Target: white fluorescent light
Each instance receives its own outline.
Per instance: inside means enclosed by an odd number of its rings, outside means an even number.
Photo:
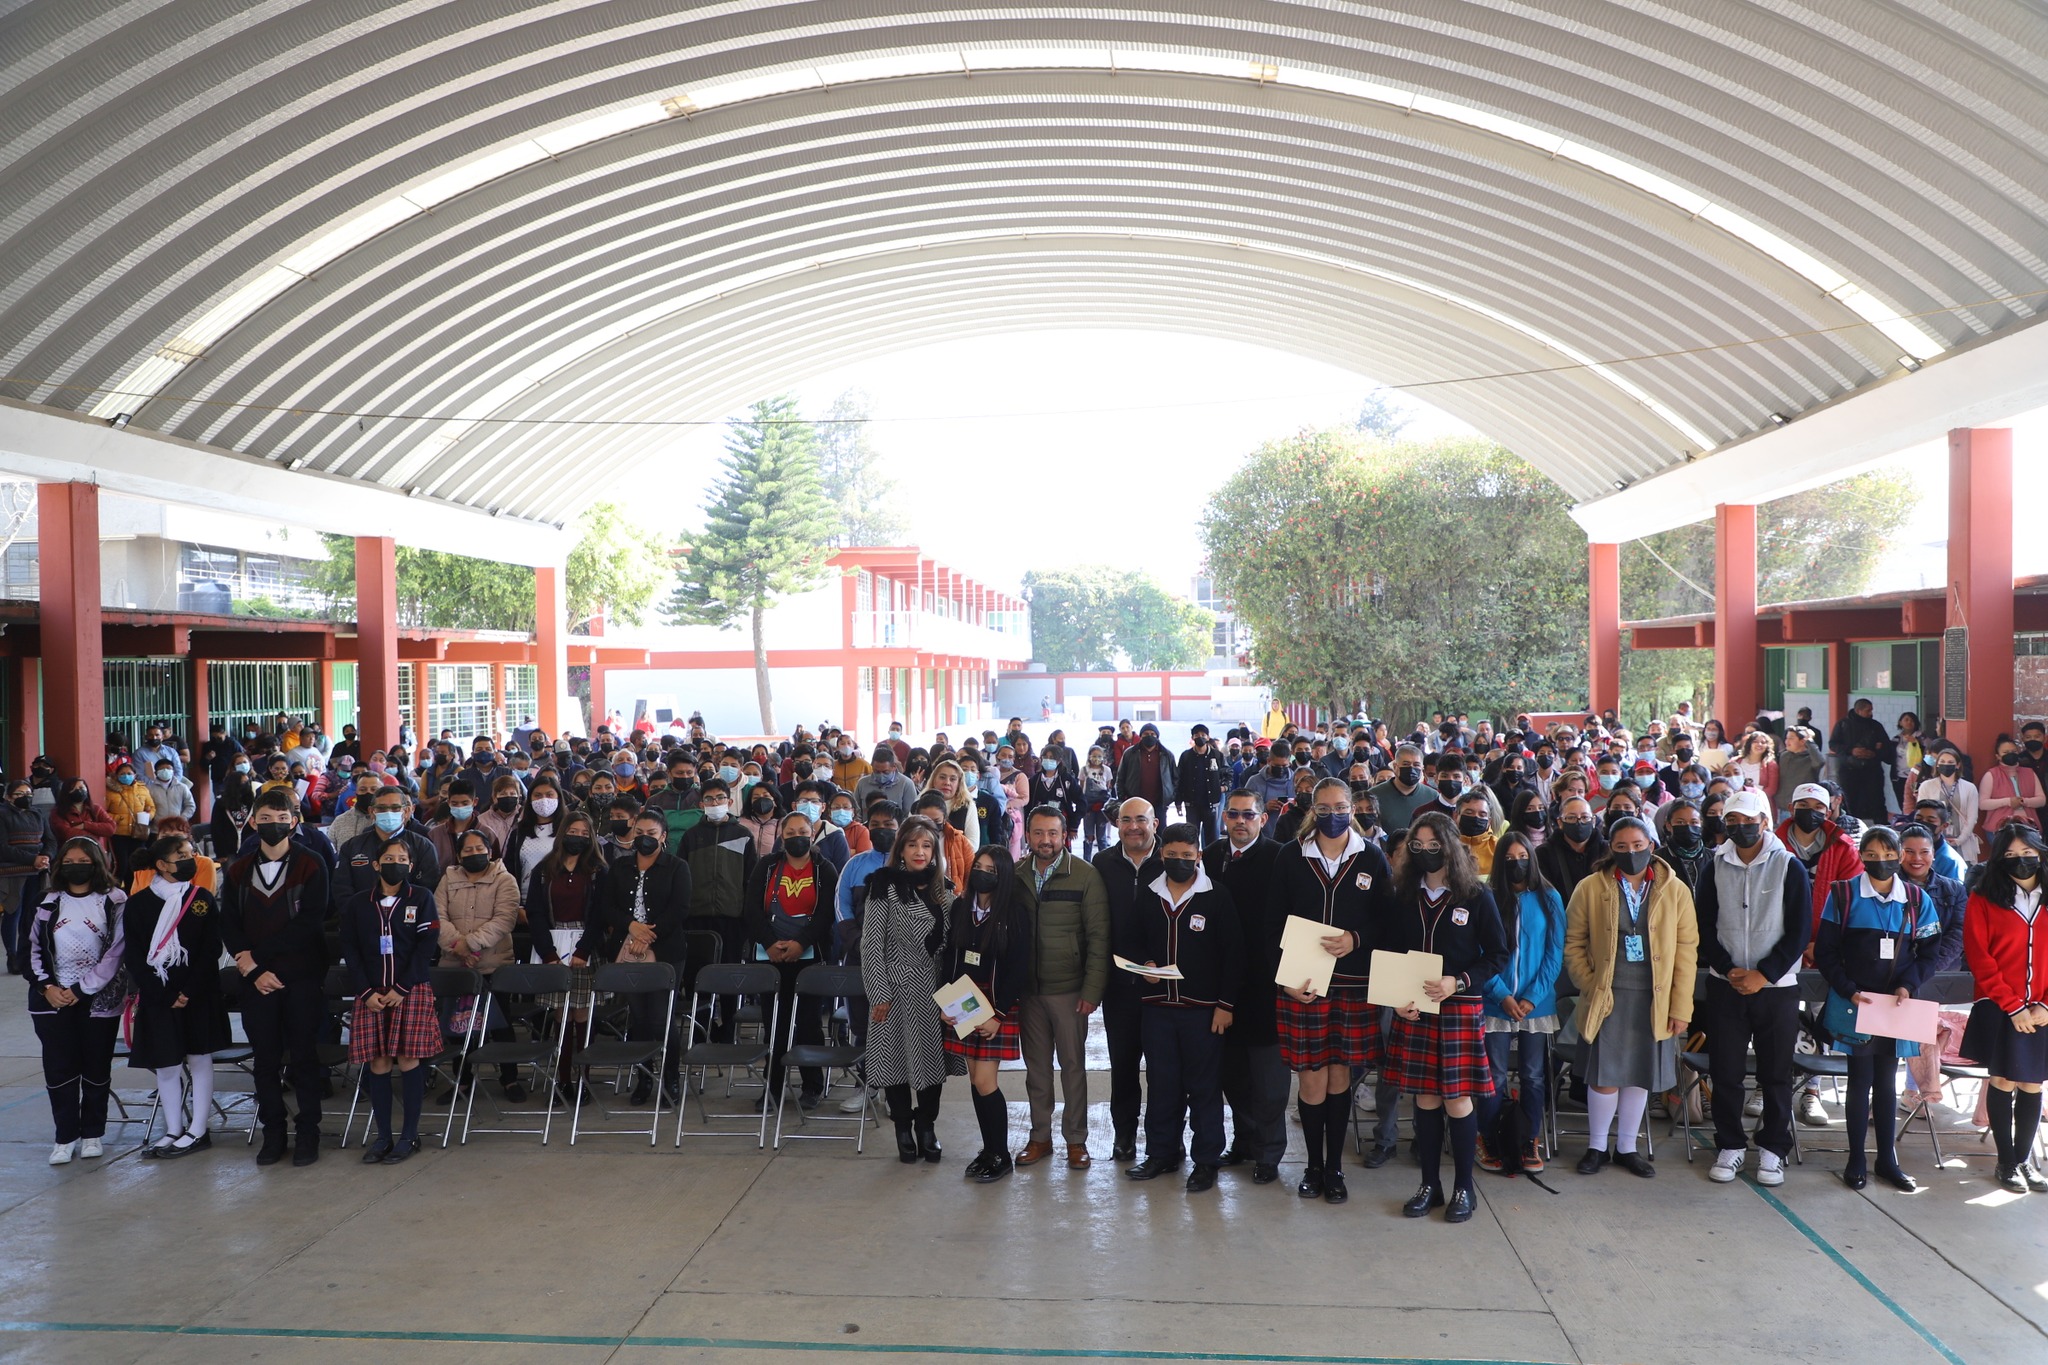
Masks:
[[[359,215],[329,230],[283,261],[283,267],[300,275],[310,275],[355,247],[421,212],[417,205],[401,196],[378,203]]]
[[[671,116],[660,103],[647,103],[614,111],[536,136],[532,141],[550,155],[558,155],[573,148],[642,127],[664,122]]]
[[[456,167],[405,192],[403,197],[423,209],[429,209],[458,195],[522,168],[548,159],[549,153],[535,141],[526,140]]]

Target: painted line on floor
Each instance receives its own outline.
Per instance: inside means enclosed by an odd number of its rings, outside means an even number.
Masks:
[[[1874,1282],[1770,1190],[1745,1181],[1754,1192],[1762,1198],[1811,1243],[1952,1365],[1967,1365],[1966,1361]]]
[[[942,1355],[1014,1359],[1182,1361],[1285,1365],[1545,1365],[1541,1362],[1496,1359],[1392,1357],[1333,1354],[1278,1354],[1100,1349],[1078,1349],[867,1342],[782,1340],[680,1336],[644,1336],[353,1330],[240,1326],[180,1326],[172,1324],[0,1321],[0,1333],[60,1333],[174,1335],[226,1338],[443,1343],[473,1345],[538,1345],[831,1353],[869,1355]]]

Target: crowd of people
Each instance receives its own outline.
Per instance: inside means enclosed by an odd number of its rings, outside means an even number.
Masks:
[[[105,790],[40,758],[0,811],[0,928],[42,1044],[58,1164],[103,1155],[114,1053],[156,1073],[162,1125],[142,1155],[167,1161],[209,1148],[214,1062],[238,1013],[252,1056],[261,1164],[316,1162],[331,1077],[317,1046],[339,1032],[326,981],[334,962],[347,966],[347,1047],[376,1126],[363,1160],[401,1162],[417,1152],[431,1066],[456,1038],[509,1026],[493,995],[437,1002],[430,984],[437,963],[491,974],[518,960],[567,964],[575,987],[539,1013],[562,1037],[555,1074],[503,1066],[495,1082],[507,1102],[566,1103],[587,1081],[578,1061],[598,963],[663,961],[685,980],[708,959],[775,963],[797,1043],[822,1042],[834,1018],[796,979],[819,961],[857,965],[866,996],[844,1002],[858,1081],[885,1100],[902,1162],[940,1162],[937,1110],[948,1077],[967,1076],[981,1142],[964,1173],[986,1184],[1053,1159],[1056,1114],[1068,1169],[1090,1168],[1086,1032],[1099,1012],[1108,1046],[1112,1157],[1134,1181],[1180,1174],[1198,1195],[1231,1166],[1273,1184],[1290,1149],[1289,1099],[1300,1122],[1301,1198],[1345,1203],[1344,1147],[1358,1107],[1372,1110],[1369,1168],[1394,1158],[1405,1096],[1422,1180],[1404,1213],[1469,1219],[1477,1170],[1543,1171],[1546,1098],[1562,1082],[1581,1092],[1590,1136],[1576,1171],[1657,1174],[1638,1144],[1650,1108],[1678,1090],[1680,1052],[1708,1054],[1715,1180],[1781,1184],[1796,1124],[1831,1124],[1820,1090],[1795,1085],[1795,1056],[1817,1047],[1846,1055],[1844,1181],[1916,1188],[1895,1152],[1901,1062],[1911,1105],[1934,1102],[1946,1060],[1988,1069],[1974,1117],[1997,1148],[1993,1180],[2015,1193],[2048,1192],[2033,1159],[2048,1068],[2048,927],[2039,921],[2048,730],[2032,722],[1998,741],[1989,770],[1906,714],[1891,729],[1861,700],[1825,737],[1801,715],[1728,729],[1683,707],[1634,731],[1611,713],[1546,724],[1438,715],[1402,734],[1364,718],[1266,735],[1196,726],[1177,755],[1153,725],[1107,724],[1077,746],[1058,728],[1035,744],[1021,723],[914,746],[897,723],[870,746],[829,723],[778,743],[723,744],[696,718],[665,733],[450,735],[380,747],[291,718],[213,730],[196,750],[157,725],[132,749],[110,738]],[[1942,972],[1972,975],[1975,999],[1945,1012],[1932,1045],[1861,1032],[1861,1006],[1915,998]],[[1442,972],[1399,1008],[1367,1000],[1377,950],[1439,954]],[[1289,918],[1320,924],[1328,985],[1275,981]],[[678,1104],[677,1047],[630,1079],[630,1103]],[[935,995],[964,975],[994,1006],[988,1019],[956,1029]],[[1029,1127],[1014,1151],[1000,1066],[1022,1059]],[[658,1042],[669,1015],[635,999],[624,1034]],[[763,1105],[780,1104],[787,1034],[774,1038]],[[816,1109],[828,1078],[799,1066],[797,1106]],[[1825,983],[1821,1008],[1802,1008],[1801,970]],[[487,1081],[458,1069],[441,1102]]]

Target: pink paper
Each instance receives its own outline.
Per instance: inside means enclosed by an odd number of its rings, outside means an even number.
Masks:
[[[1864,1034],[1929,1043],[1937,1041],[1940,1008],[1934,1000],[1911,999],[1901,1002],[1888,994],[1875,997],[1875,1003],[1860,1004],[1858,1008],[1856,1031]]]

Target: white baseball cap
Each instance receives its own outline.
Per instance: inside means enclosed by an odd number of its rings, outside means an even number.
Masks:
[[[1723,816],[1740,814],[1768,824],[1771,808],[1763,792],[1752,789],[1747,789],[1730,795],[1723,804]]]
[[[1796,787],[1791,798],[1793,802],[1810,799],[1821,802],[1824,806],[1830,803],[1832,799],[1826,788],[1817,783],[1804,783]]]

